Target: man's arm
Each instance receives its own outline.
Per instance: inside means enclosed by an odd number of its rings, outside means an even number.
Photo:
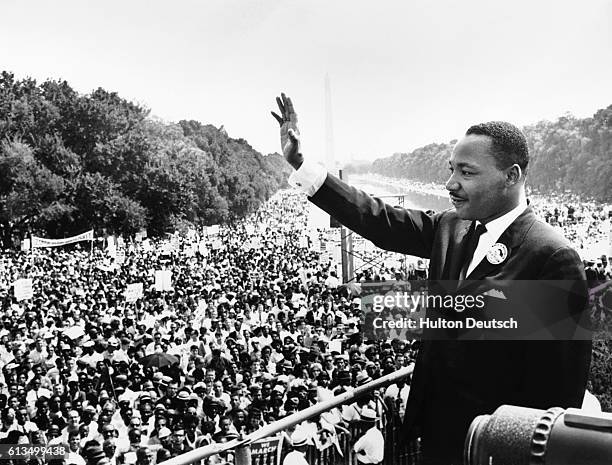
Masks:
[[[341,223],[374,243],[378,247],[388,250],[427,258],[431,256],[434,236],[439,216],[431,216],[422,211],[392,207],[385,203],[380,199],[373,197],[343,182],[329,173],[323,184],[309,200],[335,218]]]
[[[332,175],[326,173],[324,168],[305,161],[300,149],[299,131],[297,127],[297,116],[290,98],[282,94],[277,100],[281,115],[271,112],[281,127],[281,144],[285,159],[297,170],[290,178],[290,183],[310,196],[309,200],[335,218],[341,223],[369,240],[379,247],[387,250],[429,258],[431,254],[433,239],[439,216],[430,216],[421,211],[390,207],[382,201],[348,185]]]

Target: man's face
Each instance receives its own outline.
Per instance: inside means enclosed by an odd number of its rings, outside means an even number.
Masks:
[[[458,142],[453,151],[450,161],[451,176],[445,185],[450,194],[451,202],[454,206],[459,217],[466,220],[478,220],[486,222],[496,218],[506,212],[509,205],[508,190],[506,183],[506,171],[499,170],[491,150],[492,141],[488,136],[478,135],[468,135]]]
[[[80,416],[78,412],[74,410],[73,410],[69,412],[69,419],[71,426],[75,427],[79,425],[80,420]]]
[[[28,418],[27,410],[25,409],[20,409],[17,411],[17,415],[16,417],[19,424],[21,425],[25,424],[25,423]]]
[[[133,417],[130,421],[130,428],[135,429],[140,429],[142,425],[141,423],[141,419],[137,417]]]
[[[173,442],[175,446],[175,447],[180,448],[183,444],[185,438],[185,434],[184,430],[179,430],[175,431],[172,437],[173,437]]]
[[[78,435],[74,435],[69,438],[69,442],[70,450],[73,452],[77,452],[79,447],[79,437]]]
[[[221,423],[220,427],[223,432],[224,433],[228,433],[230,430],[231,422],[232,421],[228,419],[224,419]]]

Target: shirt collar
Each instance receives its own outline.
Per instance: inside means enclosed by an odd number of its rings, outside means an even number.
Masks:
[[[525,198],[523,196],[516,207],[505,214],[491,221],[486,224],[487,234],[489,234],[497,240],[510,225],[524,212],[528,205]],[[478,224],[483,224],[479,221],[477,221]]]

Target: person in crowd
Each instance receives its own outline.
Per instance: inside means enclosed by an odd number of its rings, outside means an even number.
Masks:
[[[384,439],[382,434],[376,425],[377,416],[375,411],[369,408],[364,408],[361,412],[361,420],[365,425],[365,432],[354,444],[353,449],[356,454],[357,462],[361,464],[380,464],[384,457]]]
[[[297,429],[291,436],[291,445],[293,450],[286,455],[283,461],[283,465],[308,465],[305,454],[309,441],[309,435],[303,430]]]

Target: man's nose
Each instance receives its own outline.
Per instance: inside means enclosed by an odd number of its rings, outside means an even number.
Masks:
[[[455,173],[451,173],[451,174],[445,185],[445,187],[449,192],[457,191],[460,189],[460,185],[458,181],[457,181],[455,177]]]

